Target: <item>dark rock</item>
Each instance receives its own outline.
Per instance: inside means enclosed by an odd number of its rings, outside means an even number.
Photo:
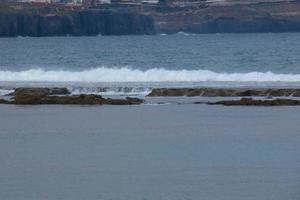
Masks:
[[[266,92],[268,96],[272,96],[276,97],[283,96],[294,96],[294,94],[298,92],[299,94],[300,90],[290,89],[268,89]]]
[[[203,24],[202,26],[195,27],[195,32],[204,33],[255,33],[260,32],[258,33],[279,32],[289,32],[287,31],[296,32],[300,32],[300,22],[296,22],[289,20],[272,18],[270,17],[261,17],[248,19],[244,19],[235,17],[221,17]]]
[[[232,96],[234,93],[235,92],[231,89],[227,89],[209,88],[154,88],[148,96],[191,96],[189,97],[196,96],[205,96],[209,97],[220,96]]]
[[[49,88],[50,92],[49,90],[49,95],[65,95],[70,94],[70,91],[66,88]]]
[[[235,96],[267,96],[267,94],[266,94],[264,89],[249,89],[245,90],[237,91]]]
[[[235,97],[258,96],[262,97],[263,96],[271,96],[278,97],[282,96],[283,97],[292,96],[296,97],[300,96],[300,89],[278,89],[274,88],[270,89],[260,88],[249,89],[245,88],[154,88],[148,96],[153,96],[151,97],[158,96],[192,96],[215,97]]]
[[[127,102],[129,102],[131,104],[141,104],[145,101],[144,100],[137,98],[128,97],[126,98]]]
[[[73,96],[48,96],[44,97],[39,100],[39,104],[73,104],[90,105],[99,105],[104,104],[105,99],[98,95],[75,95]]]
[[[49,88],[17,88],[14,93],[13,102],[16,104],[39,104],[40,100],[47,95],[49,95],[50,91]]]
[[[300,97],[300,90],[296,90],[296,92],[295,90],[291,96],[298,97]]]
[[[136,105],[141,104],[145,101],[144,100],[136,98],[132,98],[128,97],[125,99],[110,99],[112,98],[103,99],[103,104],[114,105]]]
[[[81,94],[83,95],[63,96],[49,96],[51,90],[46,90],[50,88],[39,88],[35,90],[29,89],[24,90],[20,90],[23,92],[18,91],[15,95],[13,101],[10,103],[15,104],[29,105],[44,104],[69,104],[92,105],[100,105],[104,104],[115,105],[130,105],[139,104],[143,103],[143,100],[135,98],[118,99],[104,98],[102,96],[98,95],[87,95]]]
[[[154,34],[154,23],[152,17],[132,12],[118,12],[98,10],[84,10],[82,11],[76,11],[57,14],[40,14],[21,12],[16,12],[10,13],[0,12],[0,37],[32,36],[34,37],[45,36],[68,36],[66,35],[80,36],[87,35],[85,36],[104,35],[119,35],[142,34]]]
[[[250,98],[242,98],[239,100],[231,100],[219,101],[212,103],[207,103],[207,104],[212,105],[216,105],[233,106],[299,106],[300,104],[300,100],[288,99],[283,99],[265,100],[257,100]]]
[[[65,95],[70,94],[70,93],[67,88],[16,88],[13,94],[14,95],[16,96],[21,95]]]
[[[188,89],[184,88],[153,88],[151,92],[151,93],[147,95],[150,96],[188,96],[186,95],[190,92],[188,92]],[[195,90],[191,91],[193,92],[195,96],[199,95],[198,90],[193,89]]]
[[[9,102],[9,101],[2,99],[0,99],[0,104],[8,104]]]
[[[103,104],[118,105],[130,105],[139,104],[143,103],[143,100],[136,98],[132,98],[128,97],[125,99],[118,99],[104,98],[99,95],[86,95],[82,94],[80,95],[66,96],[70,92],[65,88],[17,88],[14,93],[13,101],[10,103],[17,104],[26,104],[30,105],[41,104],[74,104],[99,105]],[[62,96],[54,96],[56,95],[64,95]]]
[[[212,97],[220,96],[223,97],[231,96],[235,96],[237,91],[236,89],[230,89],[214,88],[202,88],[201,90],[203,91],[201,96]]]
[[[180,32],[193,33],[258,33],[281,32],[300,32],[300,16],[298,12],[300,7],[300,1],[278,2],[272,2],[258,3],[255,1],[249,1],[240,5],[239,1],[231,1],[230,5],[220,5],[210,6],[208,3],[206,7],[188,9],[184,8],[179,11],[171,11],[156,13],[152,14],[155,20],[156,31],[160,33],[176,33]]]

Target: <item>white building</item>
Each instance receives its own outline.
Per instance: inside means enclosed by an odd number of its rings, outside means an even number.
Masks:
[[[141,0],[142,3],[157,4],[159,0]]]
[[[81,4],[83,0],[17,0],[15,1],[22,2],[31,2],[46,3],[55,3],[66,2],[78,4]]]
[[[62,0],[16,0],[19,2],[31,2],[46,3],[57,3],[61,1]]]

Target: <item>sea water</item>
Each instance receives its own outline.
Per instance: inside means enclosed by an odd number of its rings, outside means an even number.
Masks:
[[[145,95],[154,87],[186,87],[209,86],[226,86],[233,87],[237,86],[270,87],[274,86],[285,87],[300,87],[300,33],[293,33],[269,34],[209,34],[193,35],[185,34],[146,36],[122,36],[100,37],[60,37],[38,38],[23,37],[19,38],[0,38],[0,85],[2,90],[12,87],[28,85],[45,86],[67,86],[73,93],[84,93],[117,94],[128,93]]]
[[[195,104],[191,103],[200,100],[195,97],[152,98],[146,97],[146,104],[131,106],[72,106],[48,105],[30,106],[0,105],[0,199],[9,200],[190,200],[298,200],[300,196],[300,138],[299,107],[230,107]],[[200,86],[227,87],[300,87],[300,33],[285,33],[283,34],[228,34],[194,35],[185,34],[146,36],[89,37],[13,38],[0,38],[0,95],[10,94],[15,87],[28,86],[59,86],[68,87],[73,94],[88,93],[107,95],[137,95],[143,97],[156,87],[196,87]],[[166,104],[159,104],[162,100],[168,99]]]

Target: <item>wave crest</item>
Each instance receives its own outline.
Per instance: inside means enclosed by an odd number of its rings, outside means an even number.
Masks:
[[[24,82],[29,81],[64,82],[205,82],[209,81],[224,82],[300,82],[300,74],[276,74],[272,72],[259,72],[237,73],[220,73],[207,70],[171,70],[156,68],[149,69],[145,71],[123,67],[124,68],[111,68],[102,67],[98,68],[74,72],[72,71],[54,70],[32,69],[24,71],[0,71],[0,81],[20,81]]]

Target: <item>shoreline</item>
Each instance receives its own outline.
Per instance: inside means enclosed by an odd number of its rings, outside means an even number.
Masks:
[[[50,88],[42,87],[30,87],[24,88],[15,88],[11,93],[0,96],[0,104],[31,105],[134,105],[147,104],[146,99],[159,97],[160,98],[193,98],[191,97],[206,98],[206,99],[199,101],[194,101],[188,102],[194,104],[220,105],[229,106],[300,106],[300,89],[294,88],[215,88],[211,87],[199,88],[153,88],[149,94],[144,96],[135,96],[131,95],[115,96],[111,97],[93,94],[73,94],[66,88],[62,88],[54,87]],[[158,102],[155,104],[165,104],[169,102]],[[180,104],[180,100],[176,103]]]

